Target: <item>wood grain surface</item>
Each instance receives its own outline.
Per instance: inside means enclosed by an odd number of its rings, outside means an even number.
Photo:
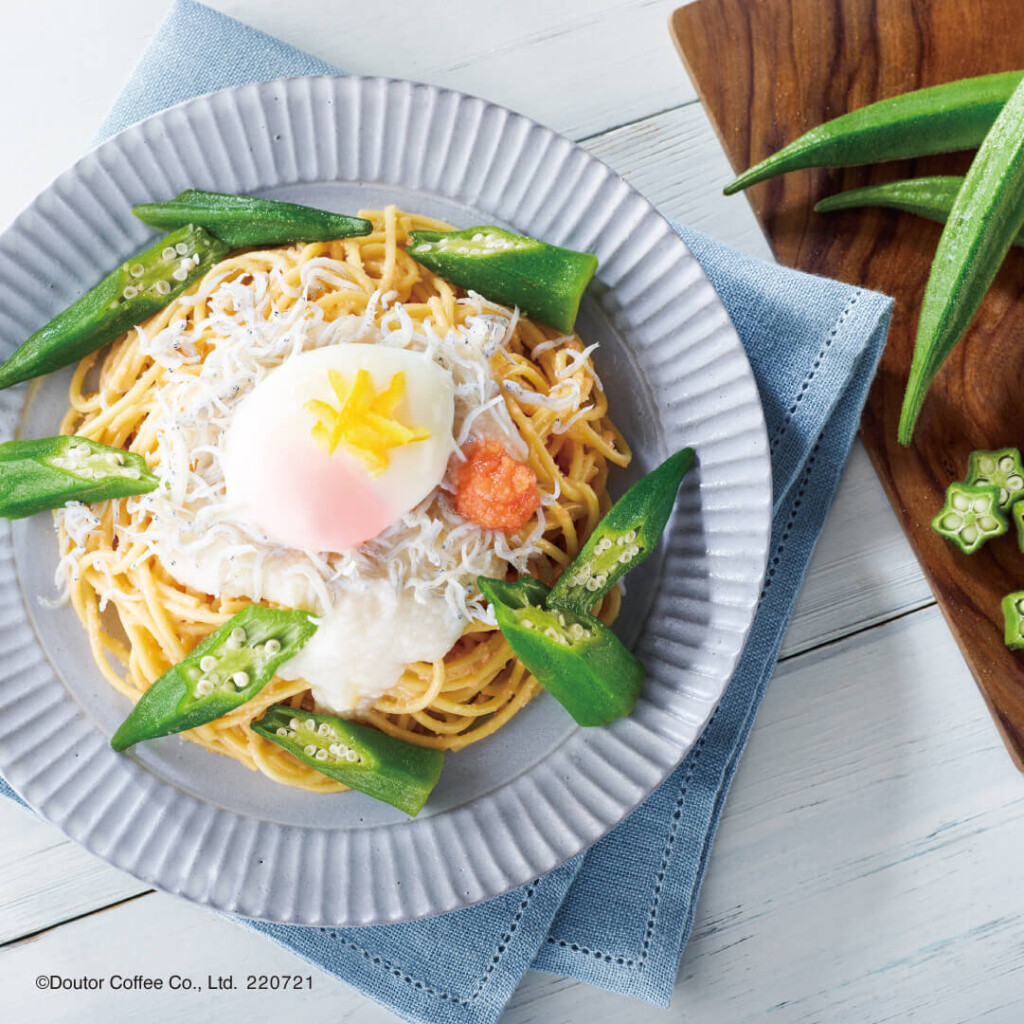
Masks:
[[[798,171],[753,187],[746,193],[781,263],[891,294],[897,301],[888,343],[862,422],[863,442],[1018,767],[1024,770],[1024,656],[1003,646],[1000,601],[1007,592],[1024,588],[1024,559],[1011,534],[966,557],[929,529],[948,483],[964,476],[970,450],[1024,444],[1024,252],[1012,251],[975,321],[932,386],[909,450],[897,445],[896,429],[914,341],[918,309],[942,227],[912,216],[884,210],[859,210],[827,215],[813,213],[815,201],[840,190],[912,176],[965,173],[972,154],[962,153],[868,167]],[[671,26],[677,46],[736,171],[743,170],[820,122],[887,96],[974,75],[1024,67],[1024,7],[1019,0],[701,0],[674,13]]]

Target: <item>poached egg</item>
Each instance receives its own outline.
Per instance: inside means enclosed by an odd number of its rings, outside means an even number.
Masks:
[[[349,343],[302,353],[272,372],[239,403],[225,436],[223,464],[227,499],[273,543],[306,550],[340,552],[374,538],[416,505],[441,483],[453,448],[454,391],[451,377],[422,353],[372,344]],[[425,438],[381,450],[376,464],[367,462],[357,446],[346,447],[343,441],[332,451],[317,440],[317,426],[324,424],[310,406],[339,413],[343,404],[331,385],[332,377],[352,386],[360,371],[368,375],[370,392],[380,396],[398,381],[403,393],[389,420],[400,429],[414,425]],[[355,421],[349,435],[359,439],[369,417],[385,418],[370,412]]]

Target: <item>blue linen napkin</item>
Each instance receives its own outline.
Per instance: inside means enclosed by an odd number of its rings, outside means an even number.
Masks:
[[[750,357],[764,406],[772,456],[775,493],[773,532],[768,572],[750,639],[722,702],[693,750],[664,784],[608,836],[559,869],[493,901],[436,918],[384,927],[329,929],[245,922],[412,1022],[486,1024],[496,1020],[527,968],[565,975],[667,1007],[724,801],[777,656],[812,552],[838,484],[887,333],[892,304],[885,296],[787,270],[738,253],[683,227],[680,232],[720,294]],[[97,141],[173,103],[219,88],[275,77],[337,72],[329,64],[191,0],[177,0],[98,134]],[[0,778],[0,794],[15,795]]]

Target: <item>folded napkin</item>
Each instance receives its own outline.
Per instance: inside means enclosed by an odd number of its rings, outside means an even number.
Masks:
[[[753,260],[688,229],[679,229],[727,306],[752,364],[765,410],[773,463],[775,505],[768,573],[751,636],[724,698],[697,744],[669,779],[609,835],[566,865],[518,890],[484,904],[432,919],[382,927],[329,929],[245,922],[413,1022],[483,1024],[495,1021],[526,970],[535,969],[570,976],[667,1007],[723,804],[780,646],[813,549],[833,497],[886,336],[891,309],[889,298]],[[214,89],[275,77],[335,72],[328,64],[190,0],[177,0],[100,132],[99,139],[174,103]]]

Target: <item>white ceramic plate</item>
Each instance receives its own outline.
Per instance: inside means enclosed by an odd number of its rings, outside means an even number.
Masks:
[[[495,736],[448,758],[441,783],[417,820],[356,793],[319,796],[285,788],[175,737],[141,745],[125,756],[112,753],[106,742],[130,706],[100,678],[73,610],[46,608],[38,598],[54,596],[55,540],[48,515],[17,522],[0,533],[0,771],[38,812],[101,857],[161,889],[238,914],[288,923],[358,925],[437,914],[500,894],[556,866],[605,834],[665,778],[693,744],[725,689],[750,627],[763,577],[770,526],[770,471],[763,416],[751,371],[731,322],[702,270],[667,222],[617,175],[575,145],[521,115],[466,95],[402,81],[329,76],[276,81],[226,90],[182,104],[132,127],[87,155],[43,193],[0,238],[0,352],[5,356],[31,332],[154,236],[129,210],[136,203],[172,196],[185,187],[267,195],[347,212],[392,203],[464,226],[492,222],[564,246],[596,253],[601,264],[577,324],[582,337],[602,344],[595,357],[615,417],[637,454],[632,468],[613,481],[617,492],[684,443],[697,449],[700,464],[684,486],[667,541],[630,580],[619,630],[648,668],[643,695],[631,717],[599,729],[579,730],[554,700],[543,694]],[[53,435],[65,408],[70,370],[0,393],[2,437]]]

